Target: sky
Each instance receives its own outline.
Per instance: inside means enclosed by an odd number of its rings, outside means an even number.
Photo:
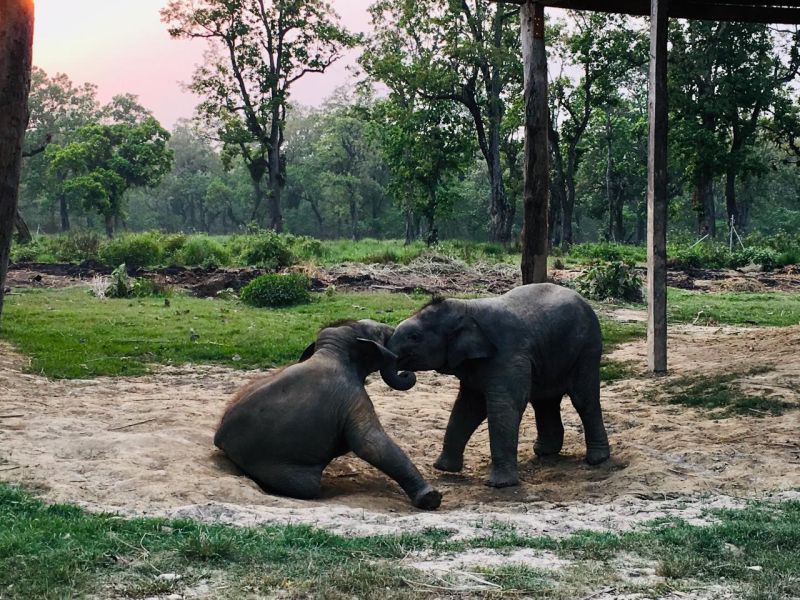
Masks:
[[[138,95],[141,103],[152,111],[165,127],[171,128],[178,118],[190,118],[198,99],[183,89],[183,84],[189,82],[195,67],[202,59],[205,43],[200,40],[172,40],[160,20],[159,11],[168,0],[36,0],[36,22],[34,42],[34,63],[49,74],[66,73],[75,84],[90,82],[99,85],[98,96],[103,103],[118,93],[131,93]],[[309,74],[293,86],[292,96],[295,101],[307,105],[318,105],[338,87],[349,81],[348,67],[355,64],[359,50],[353,50],[322,74]],[[352,31],[363,32],[369,28],[368,7],[374,0],[331,0],[345,25]]]

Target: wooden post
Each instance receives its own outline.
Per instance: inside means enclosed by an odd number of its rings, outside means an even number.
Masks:
[[[650,59],[648,109],[649,114],[647,220],[647,241],[648,245],[647,264],[647,290],[648,312],[647,343],[648,370],[654,373],[665,373],[667,368],[666,275],[667,177],[667,133],[668,125],[667,102],[667,50],[668,0],[651,0]]]
[[[22,143],[28,120],[28,98],[31,76],[34,9],[33,0],[0,0],[0,316],[2,311],[6,277],[16,216],[22,152]]]
[[[524,81],[524,127],[525,133],[524,156],[524,189],[523,193],[524,207],[522,238],[523,250],[521,267],[523,284],[539,283],[547,281],[549,176],[547,80],[547,64],[544,35],[544,7],[540,4],[528,0],[522,5],[520,15]]]

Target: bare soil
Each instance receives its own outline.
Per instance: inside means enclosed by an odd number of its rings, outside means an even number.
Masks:
[[[434,294],[461,293],[503,293],[521,284],[519,269],[514,264],[482,264],[470,265],[448,257],[427,256],[416,259],[407,265],[346,263],[330,267],[318,267],[310,264],[294,266],[292,270],[305,272],[311,279],[313,289],[320,291],[332,286],[341,291],[373,291],[378,290],[407,293],[417,291]],[[694,269],[668,272],[668,285],[683,289],[718,292],[723,291],[800,291],[800,266],[787,266],[768,273],[757,269],[727,270]],[[130,275],[150,278],[161,284],[187,289],[197,296],[208,297],[228,288],[238,290],[265,271],[254,268],[201,268],[168,267],[152,270],[131,270]],[[87,263],[81,265],[30,263],[19,263],[10,267],[6,284],[11,288],[59,288],[86,283],[98,275],[108,275],[111,270],[99,264]],[[581,273],[581,269],[555,269],[550,272],[551,280],[560,283],[573,279]]]
[[[636,376],[603,387],[603,401],[613,458],[598,467],[586,466],[580,421],[566,399],[562,408],[567,434],[562,456],[541,461],[532,454],[535,429],[531,410],[523,418],[520,446],[521,486],[500,490],[485,487],[484,478],[490,458],[486,425],[479,429],[467,449],[465,471],[457,475],[439,473],[431,467],[439,451],[457,383],[450,377],[421,372],[417,386],[407,393],[390,390],[377,378],[370,379],[368,389],[384,426],[445,497],[437,513],[423,513],[412,508],[398,486],[352,454],[335,460],[325,473],[321,500],[301,501],[269,495],[239,473],[212,445],[213,431],[227,400],[248,375],[208,365],[158,369],[154,376],[55,381],[25,372],[26,360],[7,346],[0,346],[0,480],[21,483],[53,501],[74,502],[95,510],[199,518],[243,525],[270,520],[309,522],[341,530],[365,533],[391,532],[429,526],[450,527],[467,536],[481,534],[498,519],[535,533],[561,534],[583,528],[622,529],[666,513],[700,520],[705,506],[739,506],[741,499],[800,489],[800,411],[792,410],[777,418],[756,414],[714,420],[708,412],[667,404],[660,391],[666,381],[685,375],[712,375],[768,364],[772,371],[747,377],[742,386],[800,406],[800,328],[750,328],[684,326],[672,328],[669,341],[671,375],[657,379],[644,375],[644,341],[619,348],[611,358],[630,361]]]

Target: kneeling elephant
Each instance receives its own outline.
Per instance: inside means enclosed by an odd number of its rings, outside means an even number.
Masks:
[[[392,334],[392,327],[363,319],[325,328],[303,354],[301,361],[273,375],[254,381],[239,391],[222,418],[213,442],[242,470],[266,491],[298,498],[313,498],[319,494],[322,472],[333,459],[350,451],[382,471],[397,482],[418,508],[435,509],[440,505],[441,494],[427,483],[409,458],[386,434],[375,413],[373,405],[364,387],[364,380],[369,373],[379,370],[387,384],[396,389],[408,390],[416,383],[413,373],[397,372],[396,357],[383,346]]]

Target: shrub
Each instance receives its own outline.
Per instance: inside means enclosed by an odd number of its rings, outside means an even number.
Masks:
[[[577,291],[586,297],[597,300],[618,299],[633,302],[641,302],[643,298],[642,291],[642,278],[634,269],[633,265],[616,261],[605,264],[592,265],[576,278],[575,282]]]
[[[101,241],[99,236],[94,232],[89,231],[87,232],[74,232],[64,235],[50,238],[49,243],[52,253],[58,261],[78,263],[87,260],[95,260],[99,259]]]
[[[306,276],[298,273],[291,274],[270,274],[259,276],[244,287],[241,293],[241,300],[247,304],[258,307],[275,307],[288,306],[310,302],[310,281]]]
[[[255,235],[242,237],[238,240],[236,245],[240,248],[239,253],[240,260],[246,265],[257,266],[273,270],[288,267],[296,262],[296,258],[289,248],[285,239],[280,235],[271,231],[266,231]]]
[[[108,266],[118,265],[123,263],[134,269],[149,266],[154,266],[160,263],[163,253],[162,248],[156,235],[149,233],[140,233],[121,236],[110,241],[101,251],[101,257]]]
[[[313,258],[320,258],[324,256],[325,252],[323,243],[318,239],[307,236],[302,236],[286,235],[285,237],[289,243],[294,254],[307,260]]]
[[[734,253],[730,258],[729,265],[732,268],[739,268],[752,263],[754,264],[761,265],[762,269],[766,271],[774,270],[779,264],[781,257],[777,251],[769,247],[751,247],[742,249]]]
[[[177,256],[186,243],[187,239],[186,235],[179,233],[174,234],[168,234],[163,236],[162,240],[162,244],[164,256],[164,260],[175,262],[178,258]]]
[[[715,269],[720,269],[728,267],[730,262],[730,254],[727,247],[722,245],[707,243],[709,244],[699,244],[686,248],[682,248],[670,253],[670,265],[680,269],[702,268]]]
[[[14,242],[11,249],[11,254],[10,258],[11,262],[34,262],[41,261],[40,256],[45,252],[41,237],[35,237],[30,243],[22,244]]]
[[[226,248],[216,241],[204,236],[195,236],[188,239],[180,250],[176,254],[177,262],[185,266],[217,267],[229,264],[230,260],[230,254]]]
[[[123,263],[113,270],[110,277],[110,281],[103,295],[108,298],[125,298],[129,297],[132,285],[131,280],[127,274],[127,266]]]

